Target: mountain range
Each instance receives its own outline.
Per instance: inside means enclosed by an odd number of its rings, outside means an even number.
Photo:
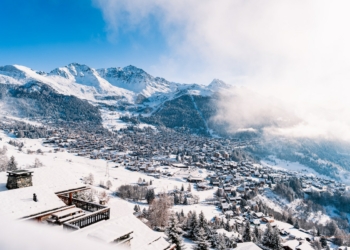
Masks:
[[[215,106],[212,101],[219,91],[231,88],[232,86],[216,78],[208,85],[175,83],[159,77],[154,77],[143,70],[132,65],[122,68],[118,67],[95,69],[84,64],[72,63],[66,66],[57,68],[49,72],[36,71],[24,66],[16,65],[8,65],[0,67],[0,80],[3,111],[8,109],[20,116],[41,117],[61,119],[67,119],[72,116],[62,115],[63,110],[71,110],[71,107],[64,107],[62,102],[55,104],[55,99],[64,96],[73,100],[84,103],[84,105],[75,105],[85,108],[77,112],[83,117],[91,117],[93,107],[106,108],[121,111],[130,116],[139,115],[144,122],[171,127],[186,127],[196,132],[207,133],[210,129],[210,119],[215,113]],[[49,93],[50,97],[50,104],[44,105],[45,101],[44,97]],[[79,115],[74,115],[75,120],[79,121]],[[84,109],[90,113],[87,115]]]
[[[104,96],[114,96],[125,99],[131,103],[137,100],[138,95],[142,95],[147,98],[155,97],[166,94],[169,96],[177,92],[187,90],[193,94],[202,95],[209,95],[223,88],[229,88],[229,85],[218,79],[214,79],[212,83],[207,86],[196,84],[183,84],[167,81],[166,79],[152,76],[143,70],[132,65],[122,68],[118,67],[98,69],[95,69],[83,64],[72,63],[66,66],[57,68],[48,73],[40,71],[36,71],[24,66],[16,65],[9,65],[0,67],[0,83],[7,84],[22,85],[28,82],[33,81],[41,82],[50,86],[60,94],[77,96],[79,98],[93,101]]]

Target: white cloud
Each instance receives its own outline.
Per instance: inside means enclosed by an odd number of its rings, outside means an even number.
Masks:
[[[268,0],[222,0],[218,1],[204,0],[179,0],[173,1],[151,0],[147,1],[137,0],[95,0],[96,5],[102,9],[111,36],[116,36],[122,31],[135,28],[147,32],[152,30],[151,20],[156,20],[169,45],[169,51],[160,57],[158,62],[152,62],[152,69],[157,75],[164,76],[171,80],[191,82],[209,83],[212,78],[220,78],[229,83],[244,85],[266,95],[280,98],[303,122],[290,129],[289,134],[300,133],[300,131],[318,132],[313,134],[332,135],[336,129],[350,135],[350,101],[348,97],[350,78],[350,35],[347,31],[350,17],[347,12],[350,6],[350,1],[302,0],[288,0],[284,1]],[[265,117],[272,115],[265,108]],[[227,108],[232,106],[226,97]]]

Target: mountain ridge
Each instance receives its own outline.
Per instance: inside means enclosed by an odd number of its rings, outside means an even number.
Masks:
[[[171,82],[161,77],[154,77],[142,69],[132,65],[124,67],[114,67],[95,69],[84,64],[76,63],[71,63],[65,66],[56,68],[47,73],[42,71],[36,71],[25,66],[17,65],[6,65],[0,67],[0,83],[23,85],[28,82],[33,80],[48,84],[61,94],[72,95],[86,100],[95,101],[95,96],[118,96],[125,99],[129,102],[135,102],[139,95],[149,98],[165,95],[169,98],[175,93],[181,91],[190,91],[195,87],[195,91],[191,94],[210,95],[220,89],[218,88],[229,88],[230,86],[222,81],[215,79],[208,86],[197,84],[187,84]],[[216,80],[217,84],[213,84]]]

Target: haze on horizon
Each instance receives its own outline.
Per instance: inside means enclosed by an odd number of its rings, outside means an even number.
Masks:
[[[26,20],[19,21],[5,13],[3,18],[7,18],[9,24],[2,32],[6,40],[0,43],[0,53],[4,53],[0,64],[22,64],[41,70],[62,66],[74,61],[98,68],[105,67],[133,65],[142,68],[153,75],[163,77],[171,81],[208,84],[214,78],[218,78],[228,83],[250,89],[264,98],[249,99],[248,91],[239,91],[240,98],[232,98],[237,92],[223,96],[219,105],[221,112],[217,116],[218,121],[228,122],[233,130],[247,127],[269,119],[283,122],[268,124],[264,131],[269,134],[302,137],[350,140],[350,101],[348,95],[350,76],[350,36],[346,29],[350,19],[347,11],[350,6],[349,1],[301,0],[274,1],[242,0],[205,1],[197,0],[182,1],[140,0],[92,0],[92,2],[80,1],[72,5],[69,1],[48,1],[45,11],[36,1],[27,8],[34,14],[45,13],[43,18],[48,20],[47,26],[32,28],[33,33],[24,32],[23,42],[12,42],[7,39],[8,30],[18,27],[12,23],[20,24]],[[58,7],[64,10],[66,20],[62,20],[62,16],[46,17]],[[46,32],[53,35],[51,41],[42,35]],[[10,6],[9,0],[5,0],[0,5]],[[57,56],[44,56],[48,51]],[[80,15],[82,20],[74,17]]]

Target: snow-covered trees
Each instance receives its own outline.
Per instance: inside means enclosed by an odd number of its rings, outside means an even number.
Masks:
[[[213,237],[213,243],[212,245],[215,249],[220,250],[226,250],[227,248],[227,246],[224,235],[222,234],[218,234],[214,236]]]
[[[165,234],[167,235],[169,242],[176,245],[176,249],[179,250],[185,249],[182,239],[182,232],[181,228],[178,227],[178,222],[174,214],[171,214],[170,217],[168,226],[166,229]]]
[[[259,242],[261,241],[262,233],[260,229],[256,226],[254,227],[253,236],[254,234],[253,241],[255,242]]]
[[[190,214],[189,213],[188,220],[188,232],[187,234],[190,239],[196,239],[196,234],[198,230],[198,221],[196,212],[195,211]]]
[[[8,162],[7,166],[7,170],[12,171],[17,170],[18,168],[18,164],[15,160],[15,157],[13,156],[11,156],[9,161]]]
[[[202,228],[206,230],[208,225],[207,220],[205,218],[203,211],[201,211],[199,215],[198,223],[198,227]]]
[[[244,226],[243,233],[243,241],[246,242],[250,242],[252,241],[252,237],[251,232],[250,224],[249,220],[247,220]]]
[[[73,194],[73,198],[76,198],[85,201],[91,202],[95,202],[98,194],[97,190],[93,189],[88,190],[84,191],[83,191],[76,193]]]
[[[209,250],[209,247],[210,245],[206,238],[206,234],[203,228],[200,228],[196,235],[195,245],[196,244],[193,248],[195,250]]]
[[[278,250],[282,249],[281,239],[279,235],[279,231],[277,228],[273,229],[272,228],[269,222],[263,236],[262,243],[264,246],[274,250]]]

